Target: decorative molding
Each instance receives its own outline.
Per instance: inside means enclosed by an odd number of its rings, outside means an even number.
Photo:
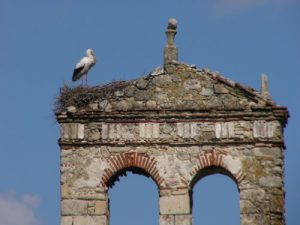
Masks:
[[[221,151],[212,150],[210,151],[206,151],[202,153],[197,156],[197,164],[192,170],[190,173],[191,176],[194,177],[203,169],[212,166],[216,166],[221,167],[229,171],[238,184],[244,179],[245,175],[242,171],[242,165],[239,159],[236,159],[226,153],[227,152]]]
[[[121,153],[113,156],[109,158],[108,163],[109,166],[105,169],[103,174],[101,183],[103,187],[108,187],[108,183],[109,181],[117,172],[127,168],[134,167],[136,167],[142,169],[147,172],[150,176],[156,183],[159,187],[160,186],[163,180],[160,176],[158,170],[156,166],[156,162],[154,158],[149,156],[145,154],[133,152],[128,152],[124,153]]]
[[[233,138],[234,136],[234,123],[232,122],[226,122],[222,123],[216,123],[215,126],[216,138],[220,139],[221,138]]]

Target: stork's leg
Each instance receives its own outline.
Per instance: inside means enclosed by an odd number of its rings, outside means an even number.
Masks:
[[[85,76],[86,82],[86,86],[88,86],[87,73]]]

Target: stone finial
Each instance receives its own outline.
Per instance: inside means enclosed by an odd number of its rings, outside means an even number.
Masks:
[[[177,20],[173,18],[170,18],[168,22],[168,24],[166,32],[167,39],[167,43],[164,49],[164,64],[168,64],[174,62],[178,62],[178,50],[174,43],[175,36],[177,33]]]
[[[177,26],[177,20],[174,18],[170,18],[168,22],[168,25],[167,29],[171,29],[176,30]]]
[[[269,88],[268,81],[268,76],[266,74],[262,74],[261,77],[261,95],[265,98],[270,98]]]

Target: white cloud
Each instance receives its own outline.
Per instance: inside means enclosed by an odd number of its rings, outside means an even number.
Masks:
[[[16,197],[15,193],[11,192],[10,193],[2,194],[0,192],[0,225],[39,225],[41,224],[39,220],[36,215],[35,211],[39,203],[40,199],[38,196],[34,195],[30,195],[28,194],[19,199]]]

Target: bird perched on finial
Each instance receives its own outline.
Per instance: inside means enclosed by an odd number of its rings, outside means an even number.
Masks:
[[[168,22],[168,26],[167,29],[169,29],[176,30],[177,26],[177,20],[174,18],[170,18]]]
[[[96,63],[96,58],[92,49],[87,49],[86,54],[86,56],[84,57],[77,63],[73,72],[72,81],[76,81],[78,80],[85,75],[86,77],[86,85],[87,83],[87,75],[89,71]]]

